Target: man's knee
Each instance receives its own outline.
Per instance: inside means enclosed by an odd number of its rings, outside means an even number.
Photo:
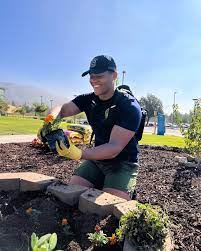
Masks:
[[[124,199],[127,200],[131,200],[131,199],[128,193],[125,192],[117,189],[111,188],[103,188],[103,192],[104,191],[111,194]]]
[[[94,186],[93,184],[84,178],[81,177],[76,175],[73,175],[69,183],[70,184],[79,185],[91,188],[95,187]]]

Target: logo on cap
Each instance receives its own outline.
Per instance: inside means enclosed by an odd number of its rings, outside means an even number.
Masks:
[[[97,58],[96,57],[91,61],[90,68],[92,68],[96,67]]]

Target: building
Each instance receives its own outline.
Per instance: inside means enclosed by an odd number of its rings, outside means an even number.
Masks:
[[[6,100],[5,99],[5,88],[1,87],[0,88],[0,99]]]

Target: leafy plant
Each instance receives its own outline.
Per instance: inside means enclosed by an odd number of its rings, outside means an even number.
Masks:
[[[156,250],[160,249],[163,245],[166,236],[168,232],[169,223],[168,216],[162,211],[160,207],[156,206],[152,206],[149,204],[145,204],[137,203],[137,209],[133,211],[128,212],[127,214],[122,216],[120,220],[119,227],[116,231],[116,233],[119,239],[123,240],[125,236],[134,246],[143,250]]]
[[[53,115],[49,114],[46,118],[45,116],[43,127],[41,132],[42,134],[42,136],[44,136],[52,132],[53,131],[58,129],[61,122],[61,119],[55,119]]]
[[[99,231],[97,231],[93,233],[89,233],[88,236],[88,238],[94,246],[101,247],[107,244],[109,240],[108,239],[107,235],[101,230]]]
[[[185,147],[190,153],[198,158],[198,165],[200,165],[201,151],[201,99],[198,99],[195,104],[194,113],[192,120],[188,129],[186,130],[184,129],[182,124],[181,121],[178,110],[179,110],[178,106],[176,105],[173,107],[175,116],[177,122],[180,127],[181,133],[183,134],[185,143]]]
[[[32,251],[53,251],[55,248],[57,244],[57,235],[56,233],[43,235],[43,236],[39,238],[34,232],[31,236],[31,245]],[[56,250],[59,251],[63,251],[61,250]]]

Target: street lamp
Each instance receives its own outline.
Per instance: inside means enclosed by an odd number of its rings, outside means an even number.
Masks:
[[[41,105],[43,104],[43,100],[42,102],[43,96],[40,96],[41,100]]]
[[[74,125],[75,123],[75,119],[76,119],[75,115],[73,116],[74,120]],[[75,99],[77,96],[77,95],[73,95]]]
[[[124,84],[124,80],[126,72],[124,69],[122,73],[123,74],[122,79],[122,86]]]
[[[52,110],[52,105],[53,101],[51,98],[50,103],[50,107]]]
[[[196,104],[199,99],[198,98],[194,98],[192,99],[194,102],[194,114],[195,116],[195,112],[196,106],[198,104]]]
[[[175,90],[174,95],[174,102],[173,111],[172,120],[172,124],[174,124],[174,114],[175,110],[174,112],[175,106],[176,100],[175,102],[176,98],[176,94],[177,92]]]

